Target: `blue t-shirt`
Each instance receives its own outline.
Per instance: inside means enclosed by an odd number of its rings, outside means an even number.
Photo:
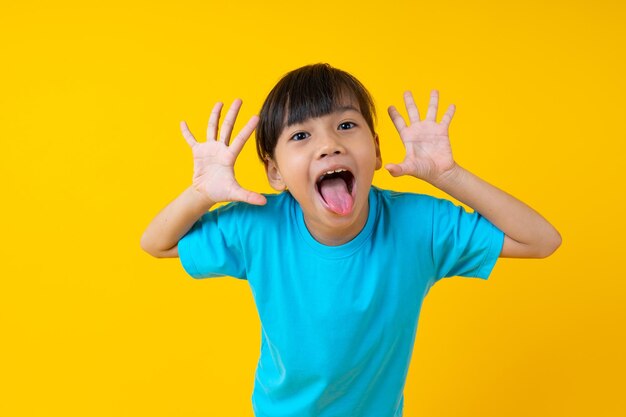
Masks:
[[[258,311],[262,328],[262,342],[252,399],[254,411],[258,417],[309,416],[393,417],[402,415],[403,391],[412,351],[422,302],[432,285],[442,277],[459,276],[487,278],[501,251],[504,234],[478,213],[470,213],[446,200],[419,194],[393,192],[372,187],[370,191],[368,219],[362,231],[352,240],[340,246],[326,246],[316,241],[307,229],[300,206],[288,192],[267,196],[267,206],[255,206],[242,203],[232,203],[206,213],[179,242],[178,249],[183,268],[194,278],[230,276],[248,280]]]

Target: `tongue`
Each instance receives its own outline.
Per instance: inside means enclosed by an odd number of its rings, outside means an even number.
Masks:
[[[346,182],[341,178],[330,178],[322,181],[319,185],[320,192],[331,211],[341,215],[349,214],[352,210],[353,206],[353,199],[351,195],[348,191]]]

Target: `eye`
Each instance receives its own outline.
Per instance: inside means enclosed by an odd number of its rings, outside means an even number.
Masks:
[[[352,122],[343,122],[338,126],[338,130],[348,130],[353,128],[356,127],[356,124]]]
[[[310,135],[309,133],[305,132],[296,132],[291,138],[291,140],[298,141],[300,141],[309,137]]]

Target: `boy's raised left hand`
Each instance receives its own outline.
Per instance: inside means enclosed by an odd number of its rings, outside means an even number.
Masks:
[[[425,120],[420,120],[419,112],[410,91],[404,92],[404,100],[410,123],[408,126],[403,117],[393,105],[389,107],[388,112],[404,144],[406,151],[406,155],[403,161],[398,164],[391,163],[384,165],[392,176],[411,175],[433,184],[454,169],[456,165],[452,155],[448,131],[449,126],[455,111],[455,105],[450,105],[439,124],[436,120],[438,107],[439,95],[437,90],[432,90],[430,98],[430,102]]]

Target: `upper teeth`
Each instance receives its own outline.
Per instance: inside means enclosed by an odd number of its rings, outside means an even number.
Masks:
[[[333,171],[331,170],[332,171],[328,171],[323,175],[327,175],[335,173],[343,172],[347,171],[344,169],[338,169]]]
[[[336,173],[346,172],[348,170],[344,169],[339,169],[335,170],[330,170],[320,176],[318,180],[318,183],[322,181],[327,175],[330,175]]]

